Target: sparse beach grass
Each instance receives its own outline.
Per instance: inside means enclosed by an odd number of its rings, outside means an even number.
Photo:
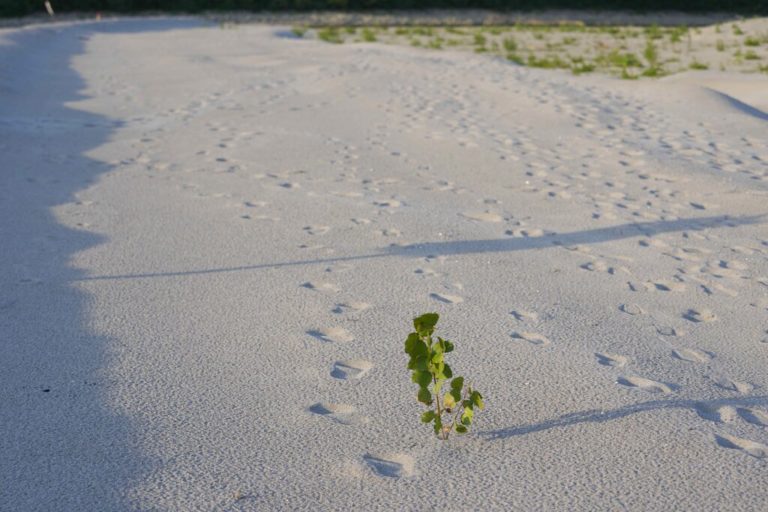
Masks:
[[[768,29],[764,19],[752,19],[726,25],[718,24],[704,27],[674,26],[589,26],[580,22],[543,23],[532,22],[493,26],[375,26],[353,27],[317,27],[307,32],[307,37],[314,36],[324,41],[335,43],[381,42],[385,44],[406,45],[434,50],[448,49],[480,53],[503,58],[522,66],[550,69],[570,70],[574,74],[599,73],[627,79],[660,77],[685,71],[714,69],[745,73],[765,73],[764,61],[768,60]],[[297,35],[304,36],[304,27],[293,29]]]

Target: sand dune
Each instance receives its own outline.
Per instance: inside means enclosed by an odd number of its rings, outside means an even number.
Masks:
[[[768,499],[768,396],[768,268],[766,119],[709,89],[758,107],[725,86],[664,81],[630,82],[528,69],[478,55],[376,45],[337,46],[285,37],[286,28],[249,25],[224,29],[192,19],[157,18],[59,24],[0,30],[0,265],[0,426],[0,509],[19,510],[761,510]],[[484,392],[486,404],[469,435],[441,442],[422,424],[402,345],[413,317],[429,310],[442,314],[438,332],[456,342],[452,366]]]

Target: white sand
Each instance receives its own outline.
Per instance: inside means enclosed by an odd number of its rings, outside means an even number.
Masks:
[[[699,86],[665,81],[627,82],[526,69],[482,56],[371,45],[337,46],[286,38],[287,29],[248,27],[224,30],[192,20],[155,19],[8,29],[0,32],[0,343],[0,508],[4,510],[763,510],[768,499],[768,268],[766,115]],[[411,318],[428,310],[443,314],[438,331],[456,342],[452,365],[485,393],[487,405],[469,435],[441,443],[422,425],[402,346]]]

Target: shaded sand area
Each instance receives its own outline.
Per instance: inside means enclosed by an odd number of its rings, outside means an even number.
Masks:
[[[768,498],[768,267],[766,114],[729,96],[684,82],[619,80],[530,69],[480,55],[377,45],[333,45],[290,37],[290,28],[243,26],[226,30],[191,19],[136,19],[96,23],[57,24],[0,31],[0,265],[0,429],[0,508],[13,510],[761,510]],[[470,435],[440,442],[422,425],[402,346],[412,317],[427,311],[441,312],[440,333],[457,343],[450,360],[487,398]]]

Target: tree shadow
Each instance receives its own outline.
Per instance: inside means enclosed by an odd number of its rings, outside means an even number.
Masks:
[[[690,409],[706,419],[713,421],[711,417],[707,417],[707,412],[722,406],[768,406],[768,396],[751,396],[749,397],[728,398],[704,401],[684,399],[657,400],[638,403],[611,410],[595,409],[571,413],[539,423],[515,426],[489,431],[479,432],[478,435],[492,439],[505,439],[558,428],[566,428],[574,425],[586,423],[602,423],[617,420],[634,414],[657,410],[670,409]]]
[[[84,272],[71,266],[71,256],[106,241],[83,229],[71,229],[58,222],[53,208],[77,209],[74,193],[89,186],[111,167],[86,156],[88,151],[105,143],[122,123],[68,107],[69,103],[85,98],[80,92],[87,85],[71,67],[72,58],[83,53],[91,35],[99,33],[153,32],[199,26],[200,22],[162,19],[134,20],[97,23],[58,23],[0,32],[0,176],[0,371],[0,508],[6,510],[120,510],[137,508],[126,492],[151,469],[150,461],[141,455],[136,425],[116,411],[117,389],[108,371],[115,340],[94,333],[89,324],[89,295],[74,285]]]
[[[609,241],[642,236],[647,237],[669,232],[690,231],[755,224],[760,223],[764,220],[764,216],[733,216],[723,215],[716,216],[679,219],[675,220],[631,223],[621,225],[539,237],[466,240],[456,241],[429,242],[406,245],[395,245],[384,248],[375,253],[340,257],[260,263],[256,264],[202,269],[176,270],[157,272],[116,275],[85,276],[75,279],[84,281],[101,280],[115,280],[204,275],[221,273],[251,271],[306,265],[316,265],[375,259],[397,256],[402,257],[422,257],[446,255],[457,255],[534,250],[564,246],[597,244]]]

